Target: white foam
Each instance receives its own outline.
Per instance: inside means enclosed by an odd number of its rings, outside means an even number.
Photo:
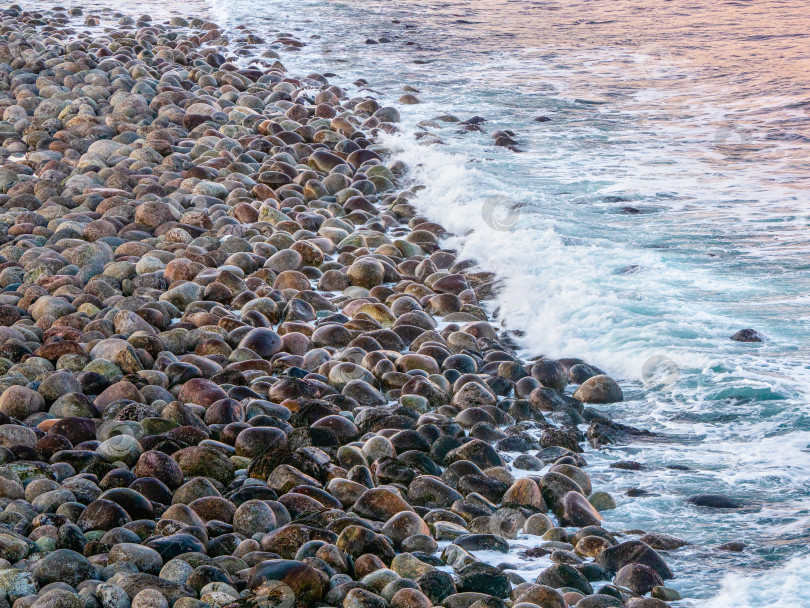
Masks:
[[[530,353],[552,356],[580,356],[622,378],[639,379],[644,360],[664,349],[671,358],[684,358],[684,366],[703,368],[710,359],[686,346],[684,353],[678,353],[677,340],[668,348],[662,347],[662,341],[678,331],[679,323],[689,336],[709,331],[708,325],[718,320],[714,314],[695,305],[692,310],[667,310],[667,296],[678,297],[678,283],[726,286],[701,271],[667,268],[659,253],[651,250],[635,250],[599,239],[575,241],[560,233],[553,220],[538,215],[536,209],[524,208],[512,231],[494,229],[483,215],[487,199],[505,194],[484,170],[469,166],[468,158],[434,147],[421,146],[406,136],[393,136],[385,141],[412,168],[415,179],[428,186],[413,201],[419,211],[457,235],[448,239],[446,244],[459,250],[460,256],[476,259],[482,268],[496,273],[504,284],[496,303],[505,326],[526,331],[529,337],[523,343]],[[639,279],[628,279],[614,273],[635,263],[650,270]],[[519,200],[521,192],[513,193],[511,198]]]
[[[780,567],[774,568],[753,577],[750,572],[730,574],[723,578],[721,589],[716,596],[703,605],[707,608],[769,608],[786,607],[797,608],[810,605],[810,587],[806,584],[810,577],[810,556],[790,560]]]

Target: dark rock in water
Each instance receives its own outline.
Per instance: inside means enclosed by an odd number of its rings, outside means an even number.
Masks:
[[[750,328],[738,330],[734,335],[732,335],[730,339],[735,341],[742,342],[765,342],[765,336],[755,330]]]
[[[602,581],[609,580],[612,575],[609,571],[595,562],[591,562],[577,566],[576,567],[579,572],[590,582]]]
[[[543,499],[550,508],[556,509],[564,497],[570,492],[575,492],[584,496],[584,492],[580,486],[573,480],[569,477],[560,473],[552,472],[548,472],[542,479],[541,483],[539,484]]]
[[[402,543],[402,550],[408,552],[421,561],[433,566],[441,566],[445,564],[440,557],[434,555],[438,548],[438,544],[433,537],[428,534],[418,534],[406,538]]]
[[[538,558],[547,556],[551,554],[551,550],[540,547],[533,547],[521,552],[521,556],[522,555],[529,558]]]
[[[468,475],[484,475],[483,470],[473,463],[466,460],[461,460],[448,465],[440,478],[448,485],[456,489],[461,478]]]
[[[617,599],[623,602],[628,599],[628,591],[617,586],[612,584],[608,584],[603,586],[600,590],[600,594],[609,596]]]
[[[664,601],[678,601],[682,598],[679,592],[674,589],[663,586],[659,586],[654,588],[651,592],[652,598]]]
[[[493,566],[480,562],[467,565],[458,572],[457,582],[456,585],[459,592],[470,592],[483,593],[497,597],[503,598],[508,597],[511,590],[511,586],[505,573]]]
[[[568,371],[568,378],[571,383],[577,384],[581,384],[595,376],[604,375],[603,371],[596,367],[585,363],[578,363],[571,366]]]
[[[615,584],[629,589],[638,595],[645,595],[657,586],[664,585],[662,578],[653,570],[647,566],[635,563],[631,563],[621,568],[614,579]]]
[[[566,367],[558,361],[551,359],[542,359],[532,366],[531,375],[541,383],[545,387],[561,391],[567,386],[568,380],[568,373]]]
[[[576,453],[582,452],[579,442],[582,438],[581,432],[576,427],[560,428],[552,427],[544,430],[540,437],[540,443],[543,448],[563,448],[571,452]]]
[[[735,509],[740,508],[744,505],[740,501],[723,495],[708,494],[693,496],[687,499],[688,503],[698,506],[719,509]]]
[[[661,533],[649,533],[644,535],[639,539],[654,549],[659,550],[665,550],[669,551],[678,549],[689,544],[685,541],[670,535]]]
[[[452,543],[469,551],[488,550],[492,550],[507,553],[509,549],[509,545],[502,537],[491,534],[471,534],[458,537]]]
[[[745,550],[748,546],[746,543],[738,541],[734,541],[727,543],[723,544],[717,547],[718,550],[732,552],[741,552]]]
[[[582,452],[575,452],[559,446],[551,446],[544,449],[537,453],[537,457],[547,464],[552,464],[560,461],[560,459],[566,458],[570,458],[575,465],[575,466],[582,467],[587,466],[587,463],[581,453]]]
[[[531,391],[529,397],[530,403],[544,412],[563,411],[570,409],[582,411],[582,402],[565,395],[554,389],[541,386]]]
[[[537,457],[526,454],[521,454],[511,463],[514,468],[530,471],[540,471],[543,467],[543,462]]]
[[[651,497],[660,496],[660,494],[653,492],[647,490],[642,488],[632,488],[626,491],[626,495],[630,497]]]
[[[656,434],[646,430],[637,429],[630,426],[610,421],[600,419],[592,421],[587,432],[588,441],[593,447],[598,448],[606,445],[627,443],[656,437]]]
[[[569,587],[580,591],[586,595],[593,593],[593,588],[584,576],[572,566],[565,564],[555,564],[542,572],[536,579],[536,583],[557,589],[565,587]]]
[[[512,435],[497,442],[497,449],[501,451],[514,452],[527,452],[533,449],[537,449],[540,447],[532,438],[521,435]]]
[[[549,117],[543,116],[539,116],[534,119],[537,122],[547,122],[551,120]]]
[[[569,491],[562,498],[555,507],[555,511],[562,526],[568,526],[583,527],[593,525],[598,526],[602,519],[598,512],[581,493],[574,491]]]
[[[625,470],[636,471],[640,471],[645,469],[645,466],[641,463],[634,461],[624,460],[611,463],[610,468]]]
[[[640,541],[628,541],[606,549],[596,560],[598,564],[613,572],[618,572],[623,567],[631,563],[637,563],[647,566],[653,570],[664,580],[673,578],[672,572],[658,553],[649,546]]]
[[[632,264],[624,267],[615,271],[615,274],[622,275],[631,275],[639,273],[643,270],[642,266],[636,264]]]

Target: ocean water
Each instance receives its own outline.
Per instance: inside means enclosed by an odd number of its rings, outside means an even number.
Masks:
[[[669,583],[685,597],[674,605],[749,608],[810,605],[810,415],[810,18],[801,0],[711,2],[707,0],[469,0],[459,1],[203,0],[187,3],[146,1],[137,10],[210,17],[223,25],[246,61],[273,47],[292,73],[327,72],[352,95],[372,95],[386,103],[396,103],[406,85],[418,90],[423,103],[402,106],[402,134],[385,138],[397,155],[412,167],[411,179],[426,186],[414,201],[423,213],[454,232],[447,244],[502,278],[502,289],[490,309],[506,328],[516,331],[526,355],[581,356],[621,381],[626,401],[603,408],[616,420],[662,433],[662,440],[587,452],[595,487],[613,492],[619,508],[604,515],[610,530],[641,529],[675,534],[691,544],[666,556],[677,577]],[[712,511],[689,506],[684,499],[698,493],[722,493],[744,501],[743,509]],[[749,326],[768,338],[761,344],[738,343],[728,337]],[[509,557],[527,580],[545,564]],[[624,458],[645,463],[645,471],[610,470],[610,463]],[[512,131],[517,151],[494,146],[495,131]],[[436,117],[483,118],[478,132]],[[744,541],[743,552],[720,551],[719,544]],[[292,36],[305,45],[295,50],[275,41]],[[252,47],[243,41],[248,30],[266,41]],[[511,541],[516,548],[541,542],[528,537]]]
[[[670,584],[685,597],[677,606],[752,607],[810,604],[808,531],[810,508],[810,144],[810,24],[805,3],[796,0],[751,2],[494,0],[377,2],[212,0],[212,15],[239,39],[247,30],[263,37],[267,44],[245,49],[246,55],[271,45],[292,72],[328,72],[353,95],[371,95],[394,104],[406,85],[418,90],[423,103],[402,106],[402,132],[386,141],[413,169],[411,177],[426,186],[415,199],[420,211],[454,232],[447,244],[502,277],[503,288],[490,308],[505,327],[517,331],[526,355],[580,356],[622,381],[626,401],[604,408],[616,419],[664,434],[663,440],[588,453],[594,485],[613,492],[620,506],[605,517],[610,529],[668,532],[691,543],[666,557],[677,577]],[[742,500],[746,507],[732,511],[699,509],[684,502],[696,493],[721,493]],[[768,338],[760,344],[734,342],[729,336],[750,326]],[[641,473],[609,469],[611,461],[633,459],[647,465]],[[494,146],[495,131],[512,131],[517,151]],[[478,131],[436,117],[485,118]],[[284,34],[306,45],[295,50],[273,43]],[[734,540],[747,543],[743,552],[720,551],[717,546]],[[517,560],[515,568],[527,576],[543,564]],[[513,545],[539,544],[539,539],[522,538]],[[629,489],[644,491],[644,496],[627,497]]]

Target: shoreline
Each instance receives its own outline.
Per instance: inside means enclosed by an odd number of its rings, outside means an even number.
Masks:
[[[27,240],[53,236],[50,222],[71,214],[64,227],[68,256],[29,275],[45,293],[37,293],[24,278],[17,291],[4,291],[4,303],[23,312],[15,322],[24,341],[7,332],[2,349],[22,359],[35,353],[53,364],[68,356],[57,374],[44,364],[12,369],[37,386],[0,402],[3,413],[33,410],[19,422],[35,422],[33,455],[58,454],[56,477],[85,469],[96,472],[97,484],[114,470],[124,479],[123,467],[107,469],[120,461],[138,479],[157,479],[175,495],[185,489],[194,507],[169,506],[160,514],[159,485],[134,482],[151,504],[163,535],[140,538],[162,558],[160,573],[171,560],[178,570],[176,551],[210,552],[213,539],[236,535],[214,543],[217,551],[239,540],[230,555],[235,561],[194,558],[193,566],[221,571],[191,572],[162,593],[189,608],[203,605],[190,601],[188,578],[196,573],[214,585],[204,602],[218,607],[245,598],[229,595],[230,589],[253,598],[273,580],[294,592],[293,603],[359,606],[419,607],[446,601],[450,583],[457,595],[486,592],[499,585],[496,595],[453,597],[447,607],[500,606],[504,599],[541,606],[568,605],[653,607],[665,604],[627,594],[628,585],[642,590],[672,574],[655,550],[601,530],[597,511],[586,499],[589,481],[581,455],[582,431],[562,431],[545,420],[592,423],[594,437],[635,432],[601,419],[599,412],[563,395],[572,378],[592,384],[593,399],[610,402],[621,397],[618,385],[577,360],[520,362],[478,303],[494,279],[440,249],[441,226],[421,220],[395,185],[407,168],[397,165],[374,169],[384,152],[363,136],[345,137],[355,131],[393,131],[397,112],[363,100],[353,105],[349,117],[334,116],[338,91],[321,91],[320,103],[291,103],[302,82],[282,86],[284,71],[271,67],[263,74],[200,74],[198,79],[223,92],[229,104],[254,87],[242,110],[179,112],[204,99],[175,91],[184,107],[169,108],[156,137],[86,148],[84,155],[105,151],[90,170],[73,174],[78,202],[62,200],[44,225],[34,217],[43,206],[35,188],[18,187],[25,212],[14,236]],[[474,552],[497,550],[523,527],[547,539],[542,551],[555,564],[543,570],[542,587],[520,587],[519,575],[475,562]],[[104,530],[111,515],[134,520],[132,496],[91,500],[104,518],[79,509],[78,492],[58,484],[46,501],[57,514],[89,527],[81,533],[116,530],[111,538],[128,538],[119,525]],[[84,534],[91,546],[89,565],[106,569],[110,587],[122,589],[131,602],[156,580],[109,566],[115,543],[104,542],[104,535]],[[96,397],[89,405],[79,398],[58,405],[64,411],[97,411],[108,425],[92,430],[100,445],[69,441],[76,429],[45,416],[64,395],[78,392]],[[127,95],[116,101],[125,107],[110,114],[119,136],[139,131],[125,125],[139,120],[154,125],[153,105]],[[546,452],[544,460],[524,458],[520,465],[544,468],[552,463],[561,468],[550,475],[515,479],[499,451]],[[35,168],[81,162],[68,142],[54,138],[56,156],[25,150]],[[613,575],[614,567],[624,590],[615,586],[589,600],[549,588],[593,590],[589,577]],[[46,555],[51,543],[44,540],[26,554],[39,585],[48,577],[32,558]],[[245,146],[255,142],[257,172],[226,134],[243,135]],[[29,471],[11,464],[2,469],[14,472],[12,495],[29,486],[16,470]],[[154,167],[166,165],[180,176],[156,184]],[[132,172],[108,172],[104,185],[92,182],[103,170],[121,163]],[[58,183],[41,186],[50,197],[68,198]],[[261,552],[274,553],[297,564],[259,561]],[[31,444],[31,434],[14,429],[10,441]],[[647,537],[650,544],[662,549],[678,539]],[[271,517],[275,528],[257,539],[238,531],[267,530]],[[453,581],[434,573],[449,565],[458,577]],[[199,37],[210,44],[218,41],[212,26]],[[40,259],[29,254],[21,265],[27,273]],[[265,481],[278,500],[268,499],[265,487],[247,479]],[[325,115],[312,129],[310,108]],[[319,77],[305,84],[325,89],[329,84]],[[401,582],[427,576],[418,589]],[[163,132],[175,128],[193,132],[195,137]],[[211,477],[207,484],[186,481],[202,474]],[[145,432],[165,428],[169,420],[181,431]],[[610,506],[610,496],[593,498],[601,507]],[[40,347],[29,353],[19,349],[39,340]],[[584,534],[561,529],[559,523],[586,530]],[[112,248],[121,233],[138,232]],[[61,541],[44,529],[38,539]],[[444,547],[439,560],[437,541],[455,540]],[[136,561],[138,550],[115,561]],[[323,581],[329,572],[350,578]],[[477,441],[459,442],[459,435],[468,433]],[[345,517],[350,507],[365,520]],[[183,475],[167,484],[177,466]],[[226,497],[241,492],[241,505]],[[92,281],[100,272],[114,280]],[[186,55],[196,52],[194,45],[183,45]],[[109,261],[101,268],[93,264],[98,257]],[[107,284],[87,292],[88,283]],[[234,525],[238,514],[245,519],[241,528]],[[16,462],[37,462],[12,454]],[[528,432],[541,430],[539,443]],[[309,144],[326,142],[321,152]],[[272,94],[284,104],[267,103]],[[207,168],[193,160],[209,158]],[[159,454],[172,454],[174,466]],[[381,565],[368,555],[382,555]],[[586,402],[587,387],[578,394]],[[394,400],[401,405],[383,410]],[[300,521],[311,527],[303,534]],[[507,397],[516,388],[516,400]]]

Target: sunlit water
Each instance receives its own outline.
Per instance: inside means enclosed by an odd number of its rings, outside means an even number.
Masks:
[[[414,169],[413,178],[427,185],[416,202],[423,213],[457,234],[447,243],[504,279],[504,288],[491,308],[506,327],[524,332],[525,353],[583,357],[621,380],[626,402],[605,408],[614,418],[668,435],[668,440],[588,453],[595,486],[612,491],[621,505],[606,518],[608,527],[669,532],[693,544],[666,557],[677,576],[672,585],[686,597],[680,605],[747,606],[802,605],[810,602],[806,578],[810,570],[807,530],[810,504],[810,418],[807,413],[810,371],[810,20],[800,0],[750,2],[668,1],[392,1],[370,2],[210,0],[211,16],[226,27],[236,47],[245,27],[268,42],[252,49],[257,55],[270,44],[293,73],[328,72],[353,95],[369,94],[393,104],[406,84],[419,89],[423,104],[401,107],[404,133],[388,142]],[[681,370],[663,386],[647,387],[642,380],[643,363],[656,354],[672,358]],[[740,511],[705,511],[684,503],[689,494],[725,493],[747,503]],[[457,123],[418,124],[444,114],[484,117],[483,132],[464,132]],[[733,342],[728,337],[743,327],[753,327],[769,338],[763,345]],[[513,130],[520,153],[493,146],[493,131]],[[648,466],[642,473],[608,469],[610,461],[630,458]],[[299,51],[271,44],[283,33],[306,43]],[[732,540],[749,544],[743,553],[720,552],[716,546]],[[415,133],[440,136],[442,145],[420,145]],[[649,496],[628,498],[629,488],[645,489]],[[367,90],[350,84],[360,76],[368,81]],[[542,564],[522,564],[525,576]]]

